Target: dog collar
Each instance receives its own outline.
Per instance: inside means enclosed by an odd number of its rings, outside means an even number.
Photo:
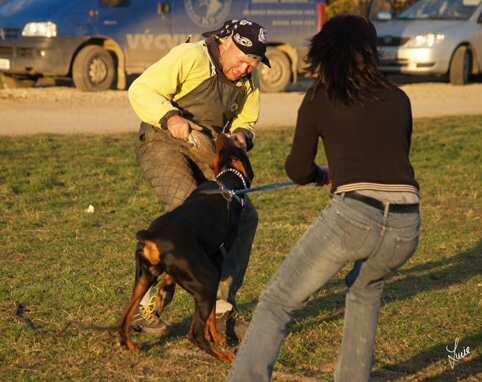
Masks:
[[[240,197],[236,194],[234,190],[230,190],[225,188],[221,181],[219,181],[218,177],[227,172],[232,172],[238,176],[242,181],[244,188],[244,189],[248,189],[247,184],[244,177],[241,172],[233,168],[229,168],[227,169],[222,171],[217,175],[215,180],[216,182],[219,186],[221,190],[221,193],[225,198],[228,202],[233,198],[239,202],[243,208],[244,208],[246,201],[246,199],[247,195],[245,194],[241,197]]]
[[[247,184],[244,177],[241,172],[236,169],[232,168],[228,168],[228,169],[221,171],[216,177],[216,179],[223,174],[227,172],[232,172],[234,173],[242,180],[244,188],[247,189]]]

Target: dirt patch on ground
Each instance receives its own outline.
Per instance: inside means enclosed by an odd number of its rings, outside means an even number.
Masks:
[[[64,134],[81,133],[92,134],[137,131],[140,121],[130,106],[127,96],[127,91],[118,91],[112,90],[96,93],[86,93],[69,86],[56,86],[46,83],[34,88],[24,89],[0,89],[0,110],[1,116],[0,135],[23,135],[44,132]],[[463,86],[453,86],[445,82],[413,82],[399,84],[411,99],[414,118],[472,114],[482,114],[482,82]],[[289,87],[287,92],[271,94],[263,93],[261,99],[261,111],[257,128],[270,128],[278,126],[294,125],[296,121],[297,111],[303,97],[303,93],[312,82],[305,79]]]

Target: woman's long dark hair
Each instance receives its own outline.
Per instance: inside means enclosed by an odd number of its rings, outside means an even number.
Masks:
[[[382,88],[388,89],[396,87],[379,72],[380,56],[377,50],[377,36],[375,28],[371,22],[363,16],[346,14],[334,16],[324,24],[320,32],[311,38],[309,49],[305,60],[308,66],[304,69],[317,79],[313,85],[314,95],[321,86],[325,88],[329,99],[333,102],[340,102],[347,105],[355,103],[363,105],[369,99],[374,98],[372,91]]]

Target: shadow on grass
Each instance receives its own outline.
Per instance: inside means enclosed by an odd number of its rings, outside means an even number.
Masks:
[[[476,354],[468,353],[465,357],[461,356],[467,348],[474,349],[482,343],[482,333],[478,333],[467,337],[459,339],[459,344],[456,350],[459,359],[451,363],[449,356],[454,357],[454,353],[449,353],[448,350],[454,351],[455,346],[454,342],[448,343],[438,344],[423,352],[419,353],[413,357],[407,360],[394,365],[386,365],[382,368],[373,372],[373,377],[387,377],[384,371],[386,370],[395,372],[396,376],[391,376],[390,381],[395,382],[404,380],[409,376],[421,372],[427,365],[440,361],[442,358],[446,364],[446,368],[439,374],[421,379],[419,381],[430,382],[458,381],[482,374],[482,354]]]
[[[441,290],[453,285],[463,284],[475,276],[482,274],[482,239],[474,247],[451,257],[410,266],[410,262],[405,266],[395,272],[395,276],[387,278],[384,292],[382,306],[400,301],[409,300],[422,293],[427,292]],[[397,376],[391,378],[390,381],[400,381],[410,375],[417,374],[431,364],[445,358],[447,362],[447,369],[439,375],[422,380],[429,382],[453,380],[461,380],[456,378],[474,376],[482,372],[482,355],[472,354],[457,367],[457,362],[454,369],[450,368],[446,347],[453,348],[453,343],[438,344],[427,350],[417,354],[411,358],[395,365],[385,365],[373,374],[374,377],[382,377],[384,369],[390,371],[396,371]],[[343,319],[343,312],[319,318],[321,311],[343,311],[346,289],[340,287],[340,281],[332,279],[321,289],[327,292],[322,296],[313,298],[305,309],[294,313],[295,318],[302,325],[290,325],[289,332],[296,333],[316,328],[322,323],[339,321]],[[482,344],[482,332],[460,339],[459,351],[463,350],[462,345],[474,349]],[[253,309],[257,302],[253,301],[242,305],[244,309]],[[397,377],[402,373],[404,377]],[[303,319],[308,322],[303,324]]]
[[[475,247],[451,257],[439,260],[429,262],[411,267],[403,268],[396,273],[403,278],[392,283],[388,280],[389,290],[396,300],[412,298],[415,295],[421,292],[442,289],[452,285],[459,284],[477,275],[482,274],[482,258],[480,254],[482,251],[482,240],[480,240]],[[397,291],[397,297],[393,291]]]
[[[410,299],[422,292],[439,290],[452,285],[461,284],[475,276],[482,274],[482,239],[475,247],[448,258],[428,262],[410,267],[410,261],[400,269],[396,271],[396,280],[391,276],[387,277],[382,300],[382,306],[395,301]],[[299,317],[315,317],[319,315],[320,308],[327,308],[331,311],[336,308],[344,308],[344,300],[346,289],[341,291],[327,294],[321,297],[316,297],[308,303],[311,307],[294,313]],[[332,279],[321,289],[326,291],[339,289],[341,283]],[[335,321],[343,318],[343,314],[339,313],[323,319],[323,321]],[[243,310],[254,308],[258,301],[253,301],[242,304]],[[418,257],[416,251],[414,258]]]

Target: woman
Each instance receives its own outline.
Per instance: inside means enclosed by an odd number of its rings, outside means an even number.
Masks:
[[[346,277],[347,291],[343,335],[335,371],[335,381],[368,381],[370,377],[381,298],[385,277],[406,262],[413,254],[417,246],[420,228],[419,189],[409,158],[412,129],[412,121],[410,101],[404,92],[383,77],[378,70],[379,58],[376,45],[376,30],[370,21],[359,15],[338,15],[326,22],[321,31],[311,39],[307,58],[308,72],[317,77],[300,106],[292,148],[284,166],[288,176],[299,185],[315,182],[318,186],[327,185],[331,187],[332,200],[294,246],[284,261],[263,290],[252,320],[228,377],[228,381],[269,381],[293,311],[304,307],[310,295],[317,291],[348,262],[354,262],[353,268]],[[319,167],[314,163],[319,138],[322,138],[329,167]]]

